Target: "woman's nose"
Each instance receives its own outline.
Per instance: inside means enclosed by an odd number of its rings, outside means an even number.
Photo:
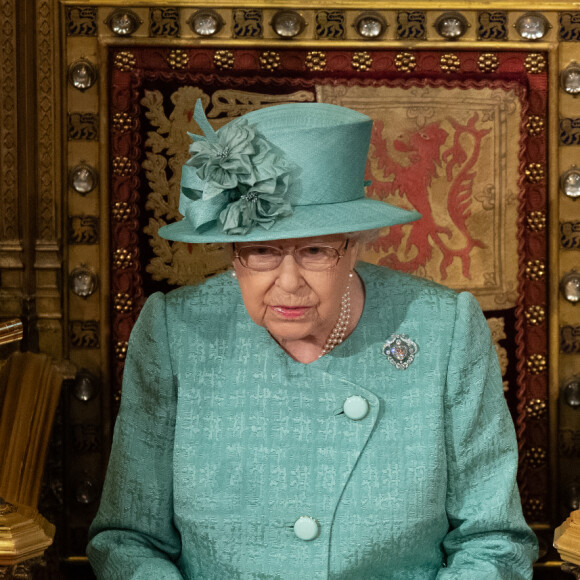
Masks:
[[[304,282],[301,271],[295,259],[291,254],[287,254],[282,261],[278,269],[278,277],[276,282],[279,287],[286,292],[292,293],[301,287]]]

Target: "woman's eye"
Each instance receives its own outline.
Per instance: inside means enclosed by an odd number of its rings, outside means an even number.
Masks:
[[[324,246],[310,246],[299,249],[300,254],[303,258],[310,259],[315,259],[319,260],[328,258],[332,254],[332,249]]]
[[[276,248],[268,247],[256,247],[250,249],[250,253],[253,255],[260,256],[271,256],[276,255],[279,253]]]

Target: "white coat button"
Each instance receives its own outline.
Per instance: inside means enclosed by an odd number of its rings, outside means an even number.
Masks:
[[[367,416],[370,407],[368,401],[363,397],[359,395],[352,395],[346,399],[343,405],[343,410],[346,416],[350,419],[356,421],[360,420]]]
[[[294,525],[294,531],[297,537],[302,540],[308,541],[313,540],[319,535],[320,529],[319,524],[317,520],[309,516],[300,516],[296,521]]]

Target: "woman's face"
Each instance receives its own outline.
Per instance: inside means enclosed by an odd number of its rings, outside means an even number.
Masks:
[[[349,275],[353,268],[356,260],[357,243],[350,238],[346,251],[343,251],[347,240],[346,235],[337,235],[260,242],[237,243],[234,248],[238,251],[247,246],[273,246],[287,252],[305,246],[331,246],[344,255],[335,266],[323,271],[313,271],[300,267],[291,253],[284,255],[281,263],[276,269],[267,271],[256,271],[243,266],[238,258],[234,259],[234,267],[246,309],[255,323],[266,328],[275,339],[282,344],[292,341],[310,340],[324,343],[335,325],[339,316],[342,297],[349,282]]]

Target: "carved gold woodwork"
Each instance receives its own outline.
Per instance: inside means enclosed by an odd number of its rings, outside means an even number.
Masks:
[[[531,393],[524,404],[527,421],[548,423],[551,448],[557,450],[557,429],[570,430],[578,420],[573,410],[561,406],[558,387],[578,370],[580,309],[561,300],[557,289],[562,274],[580,266],[580,203],[563,196],[558,188],[559,174],[578,163],[580,143],[580,99],[562,93],[557,73],[579,57],[580,13],[573,1],[540,1],[532,9],[543,13],[551,26],[543,40],[525,42],[513,27],[519,17],[530,9],[529,2],[496,0],[461,2],[454,0],[335,3],[316,0],[298,9],[306,24],[294,40],[280,39],[270,25],[277,9],[288,8],[287,0],[246,3],[211,0],[193,7],[189,1],[154,2],[43,0],[20,4],[17,0],[0,0],[0,29],[3,35],[0,65],[0,319],[19,317],[33,303],[40,351],[96,373],[109,385],[112,365],[123,362],[128,336],[111,338],[111,316],[133,317],[144,299],[121,288],[111,291],[110,274],[134,272],[139,258],[122,246],[110,248],[111,232],[137,219],[132,205],[126,201],[109,202],[111,179],[131,180],[137,171],[128,152],[109,159],[110,139],[130,133],[136,120],[129,114],[109,115],[108,104],[110,69],[131,73],[137,65],[137,46],[169,47],[167,65],[179,75],[191,66],[190,47],[211,49],[211,62],[224,75],[236,70],[240,49],[259,50],[259,69],[274,78],[283,71],[281,52],[293,48],[304,51],[304,75],[325,74],[332,50],[347,49],[352,52],[344,67],[362,78],[377,71],[373,50],[394,50],[393,68],[409,78],[421,68],[416,54],[427,49],[440,51],[437,65],[443,76],[449,79],[465,66],[465,52],[476,51],[474,74],[496,75],[504,51],[526,51],[525,70],[535,79],[549,71],[547,87],[551,106],[548,117],[528,115],[521,126],[531,139],[548,133],[548,164],[526,163],[521,166],[521,178],[531,186],[548,186],[548,211],[534,210],[519,218],[532,240],[548,239],[548,259],[531,259],[516,265],[530,284],[549,284],[549,300],[531,297],[521,308],[525,332],[548,332],[549,351],[523,353],[521,373],[548,380],[549,393]],[[170,250],[185,265],[192,256],[196,264],[172,281],[182,283],[189,277],[203,278],[200,268],[224,269],[228,263],[221,248],[195,249],[165,245],[154,236],[158,215],[145,223],[154,240],[153,276],[170,278]],[[462,13],[470,25],[464,36],[452,43],[439,36],[433,26],[440,15],[449,9]],[[69,291],[68,275],[83,263],[99,273],[98,290],[84,298]],[[100,184],[86,195],[78,195],[68,184],[68,170],[84,162],[97,170]],[[68,65],[82,58],[97,66],[98,82],[81,92],[67,82]],[[200,7],[212,8],[224,22],[215,35],[206,38],[196,35],[187,22]],[[378,13],[388,26],[378,40],[361,39],[353,26],[364,11]],[[139,23],[132,36],[116,36],[106,23],[116,8],[131,9]],[[245,112],[255,104],[238,93],[235,100],[220,100],[219,115],[229,116]],[[34,24],[34,34],[27,36],[29,63],[17,51],[17,35],[23,21]],[[532,518],[559,505],[555,496],[550,507],[541,498],[530,497],[525,507]],[[568,474],[559,475],[556,452],[547,456],[555,491],[570,482]],[[543,446],[535,444],[527,450],[534,466],[542,461]],[[503,291],[506,296],[516,291],[506,283]],[[119,49],[110,63],[107,56],[111,49]],[[36,87],[34,94],[24,92],[24,85]],[[308,94],[297,94],[295,100],[307,100]],[[489,192],[480,191],[480,199],[489,199]],[[106,394],[113,400],[118,392]]]
[[[19,233],[19,224],[20,214],[18,200],[19,181],[17,160],[18,156],[17,105],[17,77],[18,67],[16,49],[16,0],[2,0],[0,15],[0,26],[3,31],[3,48],[0,60],[0,164],[2,170],[2,178],[0,182],[0,258],[1,272],[0,295],[4,317],[20,315],[24,280],[23,273],[23,248]]]

